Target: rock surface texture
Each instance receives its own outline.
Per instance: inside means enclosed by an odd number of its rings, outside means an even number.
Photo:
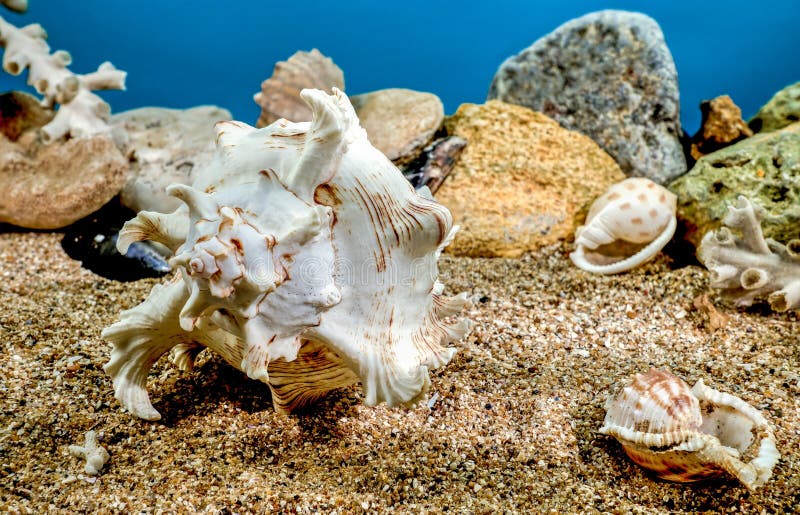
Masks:
[[[734,204],[739,195],[747,195],[754,203],[764,207],[766,211],[762,224],[764,236],[784,243],[800,237],[800,122],[780,130],[757,135],[703,157],[696,164],[691,171],[673,182],[669,187],[678,197],[678,214],[686,228],[686,239],[697,246],[707,232],[719,228],[730,206]]]
[[[708,101],[702,102],[700,106],[702,117],[701,127],[691,140],[691,154],[694,159],[698,159],[703,156],[730,145],[753,135],[752,131],[742,119],[740,107],[736,106],[728,95],[723,95]]]
[[[570,237],[581,222],[580,215],[592,200],[604,192],[610,185],[623,179],[624,175],[614,161],[588,137],[565,129],[548,117],[527,108],[496,101],[488,101],[485,105],[464,104],[445,123],[448,134],[467,139],[467,144],[451,174],[437,193],[436,198],[449,208],[461,230],[447,251],[456,255],[479,257],[517,257],[527,251]]]
[[[537,41],[519,54],[508,59],[500,66],[490,87],[488,98],[526,106],[550,116],[568,129],[587,134],[614,158],[626,175],[648,177],[661,185],[686,172],[686,162],[680,141],[679,94],[676,68],[659,26],[654,20],[642,14],[631,12],[607,10],[591,13],[568,22]]]
[[[66,226],[97,210],[117,194],[125,181],[127,162],[110,138],[103,136],[97,136],[90,138],[73,139],[42,146],[36,138],[27,144],[13,142],[0,137],[0,191],[4,192],[0,198],[0,221],[23,227],[37,229],[53,229]],[[20,139],[28,139],[28,133]]]
[[[755,132],[768,132],[780,129],[800,120],[800,81],[787,87],[775,94],[769,102],[763,106],[749,122],[750,128]]]
[[[149,107],[123,112],[112,117],[112,126],[121,128],[128,134],[130,145],[130,168],[121,195],[122,203],[134,211],[148,210],[166,213],[171,212],[180,205],[180,201],[166,193],[165,188],[172,183],[190,184],[194,178],[196,170],[206,165],[215,154],[215,137],[214,126],[216,122],[231,119],[231,114],[227,110],[213,106],[201,106],[184,110]]]
[[[361,125],[367,132],[370,142],[391,160],[402,163],[414,158],[432,139],[444,120],[444,108],[439,98],[435,94],[404,89],[385,89],[351,97],[350,99],[358,115]]]

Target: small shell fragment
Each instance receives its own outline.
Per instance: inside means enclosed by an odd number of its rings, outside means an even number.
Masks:
[[[686,383],[668,371],[654,369],[645,374],[636,374],[631,382],[609,400],[604,424],[599,432],[617,438],[630,458],[639,465],[653,471],[659,478],[680,482],[691,482],[729,475],[737,478],[751,491],[764,485],[772,475],[772,469],[780,457],[772,428],[760,412],[737,397],[709,388],[700,379],[691,390]]]
[[[84,472],[89,475],[97,475],[108,461],[110,456],[106,449],[98,443],[96,432],[90,430],[85,435],[84,446],[76,445],[69,446],[69,452],[72,456],[85,459],[86,463],[84,468]]]

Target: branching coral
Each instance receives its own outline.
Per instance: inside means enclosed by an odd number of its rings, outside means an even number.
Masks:
[[[785,245],[763,236],[760,223],[766,212],[761,206],[752,204],[746,197],[740,196],[736,206],[730,206],[729,211],[723,220],[724,227],[705,235],[698,250],[698,258],[711,272],[711,286],[723,289],[726,296],[735,300],[737,306],[749,306],[757,298],[766,297],[773,310],[782,311],[800,308],[800,239],[791,240]],[[741,231],[741,237],[734,236],[730,229]]]
[[[41,102],[43,106],[51,108],[57,103],[60,107],[54,119],[42,128],[44,142],[52,142],[67,134],[73,137],[86,137],[110,132],[108,121],[110,110],[109,105],[91,91],[105,89],[125,89],[126,72],[117,69],[109,62],[102,63],[95,72],[83,75],[75,75],[66,67],[72,62],[69,52],[59,50],[51,54],[46,31],[37,23],[18,28],[0,18],[0,45],[4,46],[3,69],[13,75],[18,75],[28,68],[28,83],[44,96]]]

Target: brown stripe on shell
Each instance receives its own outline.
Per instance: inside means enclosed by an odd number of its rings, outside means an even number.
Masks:
[[[336,354],[320,343],[304,340],[296,360],[289,362],[282,359],[268,363],[269,385],[272,392],[273,404],[277,412],[286,414],[301,408],[318,400],[326,395],[332,390],[345,387],[357,382],[357,377],[342,361]]]
[[[703,455],[690,452],[671,451],[658,453],[646,448],[629,445],[623,445],[623,449],[633,462],[649,470],[661,479],[678,482],[694,482],[727,475],[725,470],[713,463],[703,459]]]

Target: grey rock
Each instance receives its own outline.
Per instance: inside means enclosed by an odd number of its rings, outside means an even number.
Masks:
[[[627,176],[645,176],[662,185],[684,173],[687,166],[680,139],[682,134],[679,116],[679,93],[676,68],[659,25],[648,16],[633,12],[606,10],[588,14],[564,24],[500,66],[490,87],[488,98],[525,106],[550,116],[565,127],[588,135],[613,157]]]
[[[128,134],[130,167],[126,183],[121,192],[122,204],[137,212],[143,210],[162,212],[171,212],[180,205],[180,201],[166,194],[165,188],[172,183],[191,184],[197,170],[209,163],[215,154],[215,135],[214,126],[216,122],[231,119],[231,115],[227,110],[214,106],[202,106],[184,110],[150,107],[131,110],[114,115],[111,119],[112,127]]]

